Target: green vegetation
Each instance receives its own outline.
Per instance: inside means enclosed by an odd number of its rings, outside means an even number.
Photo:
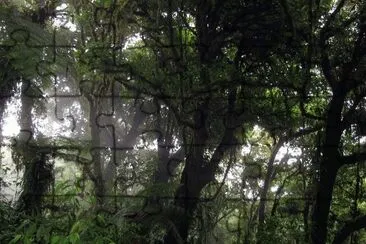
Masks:
[[[319,1],[309,0],[225,0],[145,1],[115,0],[104,1],[44,0],[9,1],[0,1],[0,136],[2,156],[0,160],[0,243],[246,243],[280,243],[347,244],[366,243],[366,139],[366,2],[356,0]],[[15,125],[8,122],[10,117],[17,120],[20,130],[14,136],[10,132]]]

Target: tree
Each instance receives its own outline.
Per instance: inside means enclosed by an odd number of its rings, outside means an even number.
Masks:
[[[325,130],[324,141],[322,147],[322,159],[319,166],[319,179],[312,221],[312,243],[325,243],[327,234],[327,225],[333,190],[338,170],[343,165],[350,163],[355,163],[359,160],[358,153],[348,156],[342,156],[343,152],[339,149],[342,139],[342,132],[356,122],[349,119],[355,115],[357,110],[361,109],[362,99],[365,94],[358,92],[363,85],[361,77],[364,72],[362,63],[364,58],[363,54],[365,39],[365,5],[354,5],[358,10],[355,17],[350,17],[353,21],[342,20],[341,11],[352,7],[345,5],[345,1],[340,1],[336,6],[336,8],[328,18],[320,33],[319,41],[321,46],[321,66],[325,77],[329,86],[332,90],[332,97],[326,113]],[[345,41],[349,49],[344,51],[338,55],[342,54],[347,57],[345,61],[338,63],[330,58],[328,50]],[[335,20],[342,21],[341,24],[354,24],[355,28],[350,28],[349,40],[345,40],[337,35],[333,30],[340,27]],[[349,108],[347,104],[349,97],[352,104]],[[334,43],[328,40],[334,35]]]
[[[149,48],[146,52],[134,57],[140,61],[131,64],[130,70],[133,78],[141,83],[135,84],[121,78],[120,82],[128,88],[156,97],[162,101],[175,116],[178,123],[184,127],[184,144],[185,160],[184,167],[181,177],[181,184],[176,191],[174,204],[184,210],[185,214],[174,221],[184,241],[188,238],[188,233],[201,192],[204,187],[213,181],[226,152],[238,145],[236,137],[237,130],[246,122],[251,121],[251,116],[246,110],[248,105],[244,101],[247,92],[242,83],[247,68],[244,60],[247,56],[251,57],[251,62],[259,64],[266,54],[275,46],[278,37],[274,31],[265,36],[260,32],[260,28],[264,28],[269,24],[265,21],[273,17],[275,21],[281,23],[279,6],[268,4],[260,7],[254,4],[248,5],[232,2],[224,3],[188,2],[181,6],[173,0],[166,3],[141,3],[135,14],[142,17],[143,21],[135,23],[143,28],[142,39],[144,46]],[[240,16],[251,11],[262,13],[266,20],[258,21],[252,14],[242,20]],[[221,114],[217,115],[213,110],[218,98],[226,103],[220,103]],[[144,66],[149,65],[150,69],[141,70],[141,61],[144,57]],[[239,34],[243,28],[252,28],[250,33]],[[174,242],[175,238],[169,234],[165,242]],[[215,127],[219,129],[214,133],[210,130]],[[252,34],[256,41],[250,39]],[[170,98],[179,98],[174,101]],[[230,82],[232,86],[226,86]],[[177,93],[176,87],[180,87]],[[234,13],[229,11],[235,9]]]
[[[34,42],[39,40],[40,36],[36,37],[30,35],[27,29],[21,29],[27,27],[34,30],[34,34],[39,34],[45,38],[48,34],[35,23],[32,23],[30,19],[25,18],[21,20],[17,18],[17,14],[21,14],[26,15],[13,5],[8,4],[2,9],[1,16],[6,17],[3,21],[3,47],[4,55],[1,59],[4,61],[3,80],[2,84],[4,93],[2,98],[1,111],[1,118],[5,108],[6,100],[15,94],[17,84],[21,84],[21,98],[22,108],[20,117],[21,132],[15,144],[17,148],[14,158],[17,158],[18,168],[22,168],[22,163],[25,166],[23,183],[24,187],[20,200],[20,208],[24,210],[28,213],[38,213],[40,209],[42,195],[46,192],[52,178],[51,170],[45,159],[45,155],[38,155],[33,149],[29,148],[31,142],[34,138],[34,130],[32,116],[32,110],[35,104],[39,107],[41,103],[36,103],[34,98],[40,98],[42,95],[39,88],[34,81],[41,76],[37,71],[37,66],[41,61],[41,50],[27,48]],[[32,57],[35,63],[30,64],[26,64],[23,58],[29,58]],[[42,85],[47,84],[46,77]],[[13,43],[8,41],[9,36]],[[40,182],[39,178],[44,178]]]
[[[28,214],[34,210],[48,225],[28,222],[15,232],[13,242],[31,240],[49,242],[50,238],[40,233],[51,226],[57,226],[53,241],[87,242],[92,240],[138,242],[159,240],[166,243],[195,242],[224,242],[265,243],[270,242],[324,243],[328,240],[339,243],[349,238],[351,242],[362,242],[365,238],[363,234],[365,209],[363,180],[365,155],[362,138],[365,134],[364,88],[365,64],[365,5],[357,1],[205,1],[155,1],[41,1],[15,8],[19,18],[10,18],[3,23],[4,40],[0,50],[5,56],[0,60],[8,70],[1,72],[6,94],[12,93],[18,82],[22,87],[20,123],[23,130],[12,152],[17,152],[22,165],[26,163],[21,199],[25,200]],[[78,131],[70,137],[57,139],[41,138],[33,110],[42,104],[42,94],[47,88],[72,90],[78,104],[72,124]],[[78,194],[68,198],[69,202],[60,204],[60,200],[44,200],[42,196],[47,193],[53,176],[49,155],[75,163],[82,179],[66,181],[57,179],[51,192]],[[54,98],[58,106],[68,106],[69,102],[60,102],[61,98]],[[31,56],[34,61],[25,63],[24,58]],[[62,211],[70,211],[70,215],[60,217]],[[51,49],[45,43],[59,43]],[[14,12],[6,11],[3,15],[15,16]],[[74,31],[63,28],[72,23]],[[46,68],[46,74],[34,68]],[[62,112],[55,109],[56,118]],[[123,237],[129,230],[131,237]]]

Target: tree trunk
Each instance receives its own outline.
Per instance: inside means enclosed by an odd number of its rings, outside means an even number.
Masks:
[[[226,151],[236,145],[234,133],[235,128],[228,126],[225,131],[220,143],[215,150],[210,160],[208,162],[204,157],[204,149],[208,136],[205,123],[206,119],[207,104],[203,104],[195,116],[195,123],[197,126],[194,132],[194,145],[187,157],[185,166],[181,180],[181,184],[176,193],[175,202],[175,206],[185,210],[184,216],[179,216],[174,221],[176,226],[182,239],[187,242],[189,228],[192,222],[194,212],[199,202],[200,193],[204,187],[215,179],[215,172]],[[173,234],[170,230],[165,240],[165,243],[175,243],[174,240]],[[233,121],[229,114],[228,121]]]
[[[320,180],[318,184],[318,188],[315,201],[316,199],[315,205],[313,211],[312,228],[311,239],[313,244],[326,244],[327,235],[328,219],[332,198],[333,190],[338,170],[338,165],[331,165],[336,163],[336,158],[332,157],[324,160],[324,164],[327,165],[320,170]]]
[[[178,189],[175,198],[175,205],[179,208],[184,209],[184,214],[181,216],[177,216],[173,221],[177,229],[180,236],[183,241],[187,241],[189,228],[192,225],[193,215],[199,201],[200,193],[209,180],[203,180],[203,176],[199,173],[197,168],[193,166],[194,167],[186,167],[183,173],[182,182],[181,186]],[[172,231],[169,232],[165,239],[164,243],[177,243],[177,239]]]
[[[303,214],[304,232],[304,240],[307,244],[309,241],[309,221],[310,203],[310,199],[306,196],[304,209],[303,210]]]
[[[5,111],[6,103],[7,99],[6,98],[2,98],[0,93],[0,167],[2,167],[2,156],[1,151],[3,144],[3,116]],[[1,189],[1,180],[0,182],[0,191]]]
[[[260,200],[258,210],[258,215],[259,227],[257,228],[261,229],[263,226],[265,218],[265,210],[267,199],[266,201],[267,196],[271,183],[274,170],[274,164],[276,156],[280,148],[281,148],[285,141],[281,138],[277,143],[272,150],[272,151],[267,167],[267,172],[265,178],[263,187],[261,191],[260,198]]]
[[[344,100],[347,94],[347,90],[344,82],[341,82],[337,87],[333,94],[330,104],[327,117],[326,124],[325,138],[323,146],[323,157],[320,166],[319,178],[315,200],[315,205],[313,209],[311,239],[313,244],[325,244],[327,239],[328,223],[328,219],[332,198],[333,190],[338,170],[341,166],[338,149],[341,138],[342,131],[342,112]]]
[[[197,110],[194,116],[194,122],[196,126],[193,133],[193,141],[194,145],[190,151],[189,156],[187,157],[185,166],[182,174],[180,187],[178,188],[176,192],[174,205],[184,210],[184,215],[177,218],[173,221],[176,226],[181,237],[185,241],[187,240],[189,227],[192,221],[193,214],[198,202],[201,190],[210,181],[212,176],[209,176],[210,172],[207,172],[204,167],[205,166],[204,157],[203,158],[205,144],[208,138],[208,133],[206,128],[207,110],[207,104],[206,102],[200,105],[201,109]],[[169,231],[168,235],[166,236],[165,243],[176,243],[176,238],[173,232]]]
[[[42,188],[39,177],[43,164],[38,161],[34,148],[31,148],[29,143],[31,143],[33,139],[33,132],[32,111],[34,100],[30,97],[31,93],[27,90],[30,88],[28,83],[23,81],[21,88],[21,111],[19,119],[20,128],[21,130],[18,136],[15,152],[19,161],[16,163],[24,165],[23,182],[23,190],[18,201],[20,211],[24,211],[28,214],[38,214],[40,211]]]
[[[105,198],[104,200],[105,194],[105,183],[103,177],[103,166],[101,158],[100,141],[100,129],[97,121],[98,111],[99,113],[98,107],[96,103],[96,99],[90,96],[88,96],[89,105],[90,111],[89,117],[89,121],[91,129],[91,136],[92,144],[91,153],[93,162],[93,178],[92,180],[94,184],[96,198],[98,207],[102,207],[104,204]]]

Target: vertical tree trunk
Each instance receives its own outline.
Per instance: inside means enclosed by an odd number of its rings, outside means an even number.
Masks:
[[[184,209],[184,214],[180,216],[176,216],[176,219],[172,220],[177,228],[180,237],[183,241],[187,241],[189,229],[192,223],[193,217],[194,212],[197,206],[201,191],[207,183],[205,183],[199,180],[199,174],[195,173],[198,171],[193,167],[186,167],[183,173],[182,182],[181,186],[178,189],[175,198],[175,205],[179,208]],[[165,239],[165,243],[177,243],[177,239],[172,231],[169,232]]]
[[[93,171],[93,178],[92,180],[94,184],[96,198],[98,207],[102,207],[104,205],[105,185],[103,177],[103,166],[101,158],[100,141],[100,129],[97,122],[98,111],[98,105],[96,104],[96,100],[91,96],[87,97],[89,104],[90,112],[89,117],[89,121],[91,129],[91,134],[92,148],[91,148]]]
[[[337,173],[339,168],[335,165],[336,162],[334,156],[325,160],[323,164],[327,165],[320,170],[320,180],[318,184],[318,189],[316,195],[316,199],[315,205],[313,210],[312,229],[311,237],[312,243],[317,244],[326,244],[327,235],[328,219],[332,198],[333,190]]]
[[[17,139],[17,147],[15,152],[18,156],[19,160],[18,164],[24,164],[23,185],[23,190],[18,201],[20,210],[24,210],[28,214],[37,214],[40,212],[42,188],[39,175],[42,170],[43,165],[37,160],[37,156],[34,148],[30,148],[29,142],[30,144],[33,139],[33,131],[32,110],[34,102],[32,98],[30,97],[29,84],[23,81],[21,88],[21,104],[22,104],[19,122],[21,130]]]
[[[5,110],[6,104],[6,98],[1,97],[1,93],[0,95],[0,167],[2,167],[2,156],[1,151],[3,143],[3,118]],[[0,191],[1,189],[1,180],[0,182]]]
[[[332,198],[333,190],[337,174],[340,167],[340,157],[338,149],[341,138],[342,131],[342,124],[341,122],[343,105],[347,92],[347,90],[344,82],[341,82],[337,87],[333,94],[332,100],[331,100],[327,116],[326,125],[325,138],[323,146],[323,156],[320,165],[319,179],[315,199],[315,205],[313,210],[312,221],[311,239],[313,244],[325,244],[327,239],[328,227],[328,219]]]
[[[260,200],[258,210],[258,218],[259,224],[258,229],[261,230],[263,226],[265,218],[265,209],[267,200],[266,199],[271,183],[274,170],[274,164],[276,156],[280,148],[281,148],[285,141],[281,138],[274,146],[272,150],[270,158],[268,162],[267,168],[267,172],[265,178],[263,187],[260,194]]]
[[[175,199],[175,206],[184,209],[185,214],[174,221],[174,222],[182,239],[185,241],[187,240],[189,227],[191,223],[194,211],[197,205],[201,190],[211,180],[209,175],[203,171],[204,167],[204,158],[203,160],[205,142],[208,138],[208,133],[206,128],[207,108],[207,102],[200,105],[201,109],[196,111],[194,118],[194,122],[196,126],[193,133],[193,143],[194,145],[191,149],[189,155],[186,160],[185,166],[182,175],[180,187],[177,189]],[[165,240],[165,243],[176,243],[176,238],[170,230]]]
[[[304,232],[304,240],[307,244],[309,241],[309,221],[310,203],[310,199],[306,196],[304,209],[303,210],[303,214]]]

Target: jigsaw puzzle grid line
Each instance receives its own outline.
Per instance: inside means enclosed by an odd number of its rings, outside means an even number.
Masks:
[[[72,124],[70,131],[74,132],[78,126],[77,119],[74,114],[63,115],[64,108],[59,105],[61,99],[75,99],[86,98],[82,86],[95,82],[92,80],[85,80],[75,81],[80,84],[77,92],[68,94],[60,91],[61,89],[58,75],[48,68],[57,62],[58,54],[59,50],[69,50],[80,47],[82,45],[73,45],[59,44],[56,39],[57,32],[56,27],[53,31],[53,35],[51,43],[38,45],[31,42],[31,33],[26,29],[18,29],[11,32],[9,39],[13,44],[0,44],[0,48],[7,49],[16,48],[18,44],[24,44],[27,48],[39,50],[40,49],[50,48],[52,55],[48,60],[40,60],[36,65],[37,74],[41,77],[46,77],[53,76],[54,84],[53,94],[41,95],[27,94],[32,85],[32,81],[26,80],[21,81],[28,83],[28,87],[22,92],[22,96],[35,99],[54,99],[55,104],[54,113],[55,118],[61,122],[70,120]],[[100,152],[109,150],[112,154],[112,163],[117,166],[120,165],[116,160],[117,156],[117,152],[122,152],[144,150],[146,147],[119,147],[117,140],[121,139],[116,136],[116,125],[112,123],[108,124],[102,122],[103,117],[112,117],[116,114],[115,99],[138,100],[143,100],[139,108],[135,108],[149,115],[155,115],[159,114],[159,108],[152,112],[143,109],[146,97],[150,96],[160,100],[167,100],[177,102],[182,102],[201,101],[201,97],[211,92],[202,90],[188,96],[172,96],[156,93],[150,93],[144,90],[134,90],[139,96],[129,95],[116,95],[114,83],[108,94],[101,94],[93,91],[89,96],[95,99],[107,99],[111,106],[111,110],[107,112],[99,110],[94,122],[100,130],[110,130],[112,137],[112,146],[91,146],[88,153],[92,155],[94,151]],[[93,55],[101,51],[108,53],[112,53],[108,70],[101,70],[106,74],[116,74],[128,71],[128,67],[123,64],[117,64],[116,57],[118,52],[125,50],[148,49],[153,47],[149,46],[128,47],[115,44],[116,34],[116,26],[113,24],[99,24],[112,32],[113,43],[108,47],[94,47],[89,50]],[[51,146],[33,145],[34,140],[33,131],[27,130],[21,128],[21,133],[28,133],[29,137],[25,144],[30,147],[46,155],[63,150],[74,152],[73,156],[77,164],[87,164],[92,165],[95,159],[81,160],[83,147],[71,146],[57,146],[56,144]],[[208,147],[217,146],[219,143],[207,143],[203,144],[187,143],[178,143],[176,144],[159,144],[158,148],[172,149],[176,148],[197,147],[207,146]],[[123,198],[140,199],[147,199],[152,196],[148,196],[121,194],[115,194],[111,195],[103,195],[103,197],[125,199]],[[156,134],[156,140],[164,138],[164,132],[152,129],[146,129],[139,132],[141,137],[146,134]],[[243,202],[257,202],[261,200],[258,198],[249,198],[243,197],[233,198],[231,197],[224,200],[240,203]],[[57,198],[64,197],[77,196],[78,192],[70,195],[66,194],[44,194],[43,197],[52,197]],[[213,201],[216,197],[210,198],[200,197],[198,198],[184,198],[184,200],[196,200],[200,202],[208,202]],[[237,142],[235,143],[222,143],[221,146],[238,147],[248,146],[245,142],[241,143]],[[319,97],[314,95],[291,95],[286,98],[291,99]],[[266,96],[249,96],[244,99],[257,99],[262,101],[271,100]],[[309,201],[314,198],[302,198],[290,197],[286,200],[295,201]],[[158,48],[166,49],[178,47],[182,47],[182,43],[175,45],[162,45]],[[169,200],[180,199],[175,196],[158,196],[159,200]],[[123,80],[116,77],[113,81],[130,88],[125,84],[130,80]],[[3,144],[0,146],[17,146],[17,142],[16,138],[11,137],[14,141],[9,144]],[[8,98],[13,97],[14,93],[9,94],[0,94],[0,98]],[[209,98],[213,101],[221,101],[228,97],[217,97]],[[201,110],[194,110],[190,111],[185,111],[188,117]],[[167,166],[172,162],[176,161],[180,162],[179,158],[170,158]],[[276,198],[261,198],[265,201],[274,201],[279,200]],[[249,84],[242,84],[249,88],[259,84]],[[98,22],[98,9],[95,14],[95,23]],[[227,112],[223,111],[222,114],[215,114],[224,118]],[[172,173],[168,166],[168,171],[170,176],[177,176]],[[321,97],[325,99],[332,97],[330,95]],[[16,35],[24,33],[21,39]],[[197,47],[197,45],[190,45],[186,44],[186,46]],[[189,128],[189,126],[183,123],[183,127]],[[107,9],[101,8],[100,11],[104,11]],[[229,126],[224,122],[224,126]],[[254,164],[255,167],[260,164]],[[260,177],[254,177],[255,180]],[[269,84],[262,84],[265,86]]]

